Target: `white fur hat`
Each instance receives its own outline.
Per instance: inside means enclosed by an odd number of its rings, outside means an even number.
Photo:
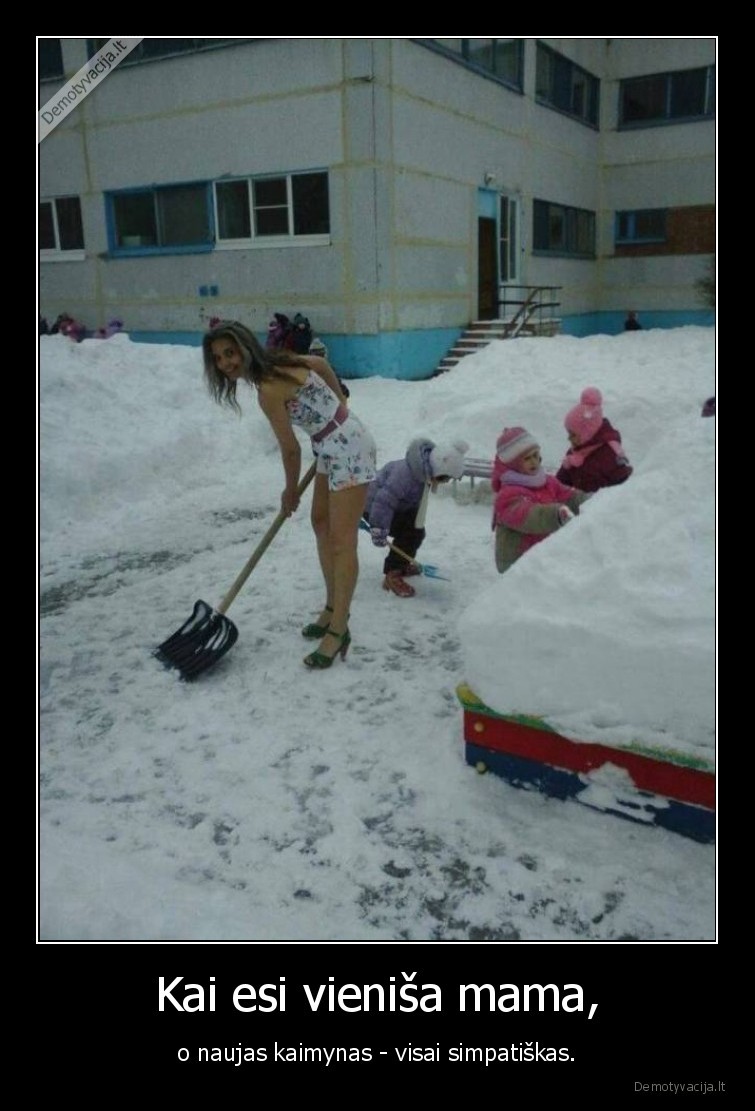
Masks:
[[[326,346],[320,338],[314,337],[311,342],[307,353],[327,359],[328,357],[328,350]]]
[[[429,456],[432,478],[447,476],[453,479],[461,479],[463,472],[465,455],[469,448],[469,444],[464,441],[460,440],[449,443],[440,443],[435,445]]]

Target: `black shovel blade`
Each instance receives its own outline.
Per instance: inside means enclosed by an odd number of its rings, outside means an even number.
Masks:
[[[154,651],[155,656],[167,666],[177,668],[183,679],[191,680],[215,664],[231,648],[238,638],[238,630],[231,620],[216,611],[204,601],[198,600],[189,619]]]

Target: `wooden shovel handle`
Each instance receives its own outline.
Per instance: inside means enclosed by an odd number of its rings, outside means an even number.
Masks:
[[[416,565],[422,572],[423,566],[415,558],[410,556],[391,542],[386,539],[386,546],[393,552],[409,563]],[[360,528],[365,531],[371,532],[370,523],[363,517],[360,523]]]
[[[287,518],[286,512],[281,510],[257,546],[233,584],[217,608],[218,613],[225,614],[238,593]],[[297,493],[300,498],[314,477],[316,470],[316,462],[313,462],[309,469],[299,483]]]
[[[409,563],[421,568],[422,566],[416,559],[416,557],[410,556],[397,546],[388,541],[386,543],[388,548],[393,552],[405,560]]]

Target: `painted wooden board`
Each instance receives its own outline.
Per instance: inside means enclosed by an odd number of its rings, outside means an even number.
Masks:
[[[559,734],[543,720],[533,716],[499,714],[483,704],[464,683],[456,690],[464,711],[465,756],[467,763],[502,776],[514,785],[538,790],[553,797],[573,799],[585,805],[647,824],[655,824],[706,842],[715,840],[715,772],[708,761],[636,742],[626,748],[569,739]]]

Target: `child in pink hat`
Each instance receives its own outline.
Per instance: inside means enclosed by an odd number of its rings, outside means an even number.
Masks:
[[[566,485],[543,470],[539,444],[525,428],[505,428],[498,440],[491,485],[496,493],[493,523],[496,535],[495,559],[498,572],[503,573],[526,551],[573,518],[588,495]]]
[[[579,403],[567,413],[564,421],[571,447],[567,452],[557,473],[558,480],[587,492],[593,492],[603,487],[621,484],[631,475],[632,469],[622,447],[620,434],[603,415],[602,395],[596,387],[588,387],[582,392]]]

